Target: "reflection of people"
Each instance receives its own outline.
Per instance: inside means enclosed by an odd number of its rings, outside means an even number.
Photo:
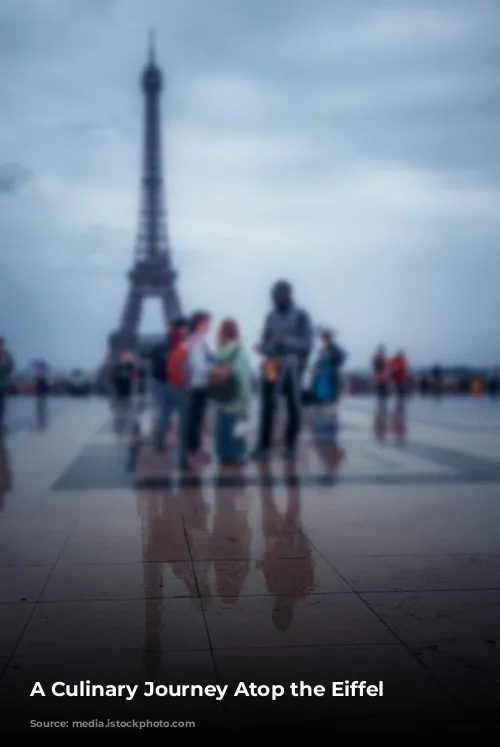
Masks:
[[[323,466],[326,468],[328,475],[333,475],[338,472],[341,465],[345,458],[345,451],[339,443],[338,443],[335,430],[333,439],[327,440],[320,438],[316,438],[313,443],[313,446]]]
[[[374,434],[377,440],[382,441],[384,440],[387,434],[388,426],[388,405],[385,397],[379,397],[376,406],[374,414],[373,428]]]
[[[406,415],[406,403],[404,398],[399,398],[395,406],[392,418],[392,430],[397,439],[400,444],[404,442],[407,430]]]
[[[250,499],[245,487],[232,487],[217,490],[210,553],[214,560],[214,566],[217,594],[228,604],[234,604],[240,595],[250,568],[251,546],[251,529],[248,519],[248,514],[250,506]]]
[[[186,542],[183,527],[183,521],[188,534],[197,531],[206,536],[208,532],[207,523],[207,510],[200,490],[194,488],[181,497],[178,493],[163,492],[156,490],[139,492],[137,496],[139,514],[141,518],[143,554],[143,574],[145,609],[145,627],[146,637],[144,649],[145,661],[148,673],[156,673],[161,665],[161,636],[163,600],[162,593],[164,582],[165,566],[170,567],[174,576],[185,585],[188,594],[195,605],[199,596],[198,587],[204,593],[203,574],[200,574],[197,584],[192,571],[192,566],[186,556]]]
[[[309,318],[306,312],[297,308],[294,303],[290,283],[281,280],[273,288],[272,295],[274,310],[267,316],[261,342],[258,348],[264,359],[262,375],[260,425],[258,441],[253,457],[258,461],[267,461],[270,455],[277,400],[281,394],[285,399],[287,410],[287,425],[285,435],[285,458],[295,460],[297,442],[300,429],[301,387],[303,376],[311,350],[313,334]]]
[[[374,434],[378,441],[384,441],[389,431],[395,436],[401,445],[404,441],[406,436],[407,430],[406,401],[403,397],[398,397],[395,403],[394,409],[391,413],[385,400],[381,400],[377,404],[374,415]]]
[[[9,456],[5,439],[0,433],[0,510],[4,509],[7,494],[12,490],[12,475]]]
[[[43,430],[47,427],[48,419],[48,414],[47,401],[46,397],[37,397],[36,404],[36,426],[39,430]]]
[[[273,623],[277,629],[286,632],[292,623],[297,602],[308,595],[314,588],[314,579],[315,571],[311,545],[308,539],[303,532],[301,524],[301,503],[300,488],[297,480],[292,479],[288,481],[286,510],[282,514],[275,503],[274,488],[270,486],[266,466],[261,466],[262,479],[261,498],[262,526],[265,545],[263,557],[256,564],[256,568],[262,572],[269,592],[274,597],[272,615]]]

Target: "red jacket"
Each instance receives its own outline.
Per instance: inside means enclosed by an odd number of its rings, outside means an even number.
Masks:
[[[397,355],[390,361],[390,366],[393,378],[396,384],[400,385],[404,385],[408,382],[409,376],[408,364],[406,359],[404,355]]]

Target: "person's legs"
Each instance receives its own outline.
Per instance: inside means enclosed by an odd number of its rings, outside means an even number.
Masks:
[[[187,421],[186,425],[187,431],[187,450],[190,454],[194,454],[199,450],[200,436],[200,417],[202,414],[200,390],[195,389],[190,391],[187,413]]]
[[[240,427],[246,423],[247,416],[245,411],[241,411],[233,413],[231,428],[232,458],[235,462],[240,462],[245,459],[247,447],[246,437],[245,437],[244,432],[240,435],[237,431],[238,425]]]
[[[215,434],[215,439],[216,453],[218,458],[223,461],[227,461],[231,458],[230,453],[230,419],[227,412],[226,412],[218,408],[216,415]]]
[[[4,426],[5,410],[5,393],[3,389],[0,389],[0,431],[2,430]]]
[[[188,469],[188,463],[190,430],[191,402],[191,392],[187,391],[178,392],[178,396],[179,430],[179,456],[181,469]]]
[[[300,416],[300,397],[298,388],[292,378],[288,373],[283,383],[283,393],[285,398],[287,409],[287,425],[285,435],[285,448],[288,456],[292,456],[295,452],[301,423]]]
[[[201,453],[203,442],[203,430],[207,406],[207,393],[205,389],[201,389],[196,391],[195,425],[193,429],[193,451],[196,453]]]
[[[258,442],[254,454],[255,457],[266,455],[271,451],[274,419],[276,407],[277,388],[274,382],[263,381],[261,385],[260,420]]]

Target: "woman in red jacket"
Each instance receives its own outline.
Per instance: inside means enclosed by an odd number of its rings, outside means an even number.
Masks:
[[[408,362],[404,353],[400,351],[391,359],[390,366],[392,378],[395,385],[396,391],[399,397],[403,397],[407,394],[410,379]]]

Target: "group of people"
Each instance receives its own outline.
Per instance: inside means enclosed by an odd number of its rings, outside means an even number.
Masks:
[[[399,398],[403,398],[408,392],[410,381],[410,371],[408,362],[404,352],[400,351],[393,356],[388,356],[384,347],[379,345],[372,359],[372,370],[374,387],[377,397],[382,400],[388,397],[393,390]]]
[[[188,319],[179,319],[173,323],[165,339],[152,350],[149,357],[149,366],[157,415],[154,434],[156,450],[160,452],[177,437],[180,448],[180,462],[183,469],[200,469],[211,457],[203,448],[204,423],[208,405],[211,401],[216,408],[215,437],[216,455],[222,463],[236,465],[246,459],[249,414],[254,382],[250,355],[242,341],[238,323],[233,319],[224,319],[218,329],[215,350],[211,350],[208,339],[213,319],[208,312],[198,311]],[[255,350],[261,358],[260,415],[257,441],[250,456],[261,463],[269,460],[273,449],[275,420],[279,401],[283,397],[286,410],[286,424],[284,436],[284,459],[295,460],[303,405],[303,378],[313,349],[314,333],[309,314],[295,305],[291,284],[279,280],[272,289],[272,309],[266,318],[261,339]],[[340,370],[346,356],[335,342],[332,332],[320,331],[321,349],[315,366],[309,402],[319,403],[336,402],[340,392]],[[134,366],[133,358],[126,353],[116,365],[113,374],[116,396],[122,400],[130,395]],[[177,435],[175,431],[175,414],[178,422]]]

